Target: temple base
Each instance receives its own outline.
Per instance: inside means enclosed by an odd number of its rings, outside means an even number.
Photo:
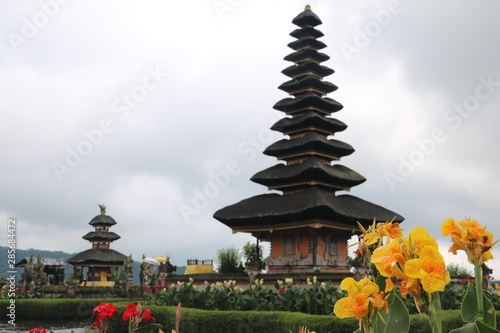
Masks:
[[[346,274],[350,273],[349,267],[347,261],[347,241],[351,238],[352,233],[348,231],[329,228],[301,228],[297,229],[277,230],[270,235],[271,249],[270,256],[264,260],[269,273],[313,272],[338,273]]]

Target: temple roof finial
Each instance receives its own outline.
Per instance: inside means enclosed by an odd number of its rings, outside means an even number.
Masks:
[[[305,10],[311,10],[311,7],[308,3],[305,7]]]
[[[98,204],[98,205],[100,209],[101,215],[105,215],[106,213],[106,206],[103,204]]]

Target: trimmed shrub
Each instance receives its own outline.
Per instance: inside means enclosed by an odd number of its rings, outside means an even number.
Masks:
[[[301,313],[297,313],[274,311],[212,311],[184,308],[183,307],[180,325],[180,332],[185,333],[231,333],[264,332],[283,333],[296,332],[299,326],[307,326],[311,330],[320,333],[324,332],[351,333],[357,329],[357,321],[353,319],[344,319],[340,320],[333,316],[309,315]],[[162,324],[164,332],[168,332],[175,327],[175,319],[176,307],[171,307],[149,306],[157,323]],[[120,333],[126,331],[128,323],[121,320],[120,316],[115,316],[112,320],[111,329],[113,333]],[[125,302],[117,305],[121,313],[126,307]]]
[[[79,320],[92,322],[94,318],[93,310],[100,302],[108,302],[107,300],[93,299],[17,299],[15,303],[15,309],[16,319],[24,319],[45,321],[56,320]],[[8,307],[10,303],[10,299],[2,299],[0,302],[0,316],[7,319]],[[120,301],[127,301],[123,299],[113,299],[113,302]]]

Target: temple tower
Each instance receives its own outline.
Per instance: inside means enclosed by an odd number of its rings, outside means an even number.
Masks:
[[[85,286],[113,286],[115,281],[110,281],[112,274],[111,267],[122,267],[127,259],[126,256],[114,250],[110,249],[110,244],[114,241],[118,240],[120,236],[113,232],[109,231],[110,227],[118,223],[110,216],[106,215],[106,206],[99,205],[101,213],[92,219],[89,224],[94,227],[94,231],[92,231],[83,236],[83,239],[87,240],[92,244],[90,249],[80,253],[69,259],[68,262],[74,266],[82,268],[87,267],[88,269],[85,275],[86,279]]]
[[[282,193],[274,193],[255,196],[219,210],[213,215],[216,219],[230,227],[235,232],[247,232],[261,240],[271,242],[271,255],[264,260],[269,267],[269,273],[294,272],[310,272],[315,269],[325,272],[348,273],[347,258],[347,242],[353,234],[359,232],[357,221],[367,226],[375,220],[402,222],[403,217],[385,208],[351,195],[344,194],[338,195],[339,191],[350,191],[351,187],[362,184],[366,179],[354,170],[337,163],[340,159],[353,153],[353,146],[331,137],[346,129],[348,125],[330,116],[344,108],[341,104],[325,95],[337,90],[337,86],[322,79],[335,71],[320,64],[330,58],[319,51],[327,46],[317,39],[323,36],[322,32],[314,28],[322,23],[318,16],[307,5],[305,10],[293,19],[292,23],[300,27],[289,34],[297,39],[287,45],[295,51],[283,58],[294,63],[281,72],[291,79],[278,87],[291,96],[274,104],[274,109],[284,112],[285,116],[270,128],[284,134],[285,138],[267,147],[263,154],[275,157],[282,162],[254,175],[250,180]]]

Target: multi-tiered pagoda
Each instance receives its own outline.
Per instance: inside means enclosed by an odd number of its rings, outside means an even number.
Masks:
[[[94,227],[94,231],[92,231],[83,236],[83,239],[87,240],[92,244],[92,248],[76,255],[68,260],[70,264],[81,269],[88,268],[84,275],[86,281],[81,284],[85,286],[113,286],[115,281],[111,281],[112,275],[112,268],[122,267],[127,259],[126,256],[114,250],[110,249],[110,243],[121,238],[114,232],[109,231],[109,228],[117,223],[111,216],[106,215],[106,207],[99,204],[101,213],[92,219],[89,224]]]
[[[214,214],[215,218],[228,226],[235,232],[247,232],[262,240],[271,242],[271,254],[265,261],[270,273],[310,271],[315,268],[325,272],[348,272],[347,259],[347,242],[353,234],[359,232],[357,222],[367,225],[376,220],[402,222],[403,217],[385,208],[351,195],[337,195],[341,191],[350,191],[351,187],[361,184],[367,179],[348,167],[334,163],[343,157],[354,153],[352,145],[330,138],[348,127],[345,123],[329,116],[343,108],[340,103],[326,96],[337,89],[335,85],[322,79],[335,71],[320,64],[330,58],[320,51],[327,45],[316,39],[324,35],[314,27],[322,23],[307,5],[305,10],[292,20],[299,27],[289,35],[297,39],[287,45],[295,51],[284,58],[295,63],[281,72],[292,79],[278,87],[292,96],[275,103],[274,108],[287,115],[270,128],[289,137],[268,146],[264,153],[284,162],[255,174],[251,180],[280,192],[255,196],[219,210]]]

